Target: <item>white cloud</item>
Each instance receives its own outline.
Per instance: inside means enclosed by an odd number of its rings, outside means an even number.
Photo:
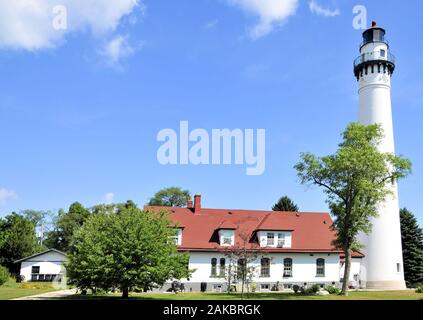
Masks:
[[[251,28],[250,35],[254,40],[270,33],[276,27],[284,23],[288,17],[295,15],[299,2],[298,0],[226,0],[231,4],[239,7],[249,13],[258,16],[259,22]]]
[[[309,8],[311,12],[317,15],[319,15],[327,17],[334,17],[339,15],[340,13],[340,11],[338,9],[332,10],[328,8],[326,8],[317,3],[315,0],[311,0],[309,3]]]
[[[14,191],[11,191],[4,188],[1,188],[0,191],[0,205],[2,205],[9,201],[14,200],[16,200],[18,196],[17,195]]]
[[[134,48],[130,45],[126,36],[118,35],[105,44],[100,53],[106,58],[106,61],[109,66],[114,67],[119,69],[123,68],[121,63],[124,58],[131,56],[134,52]]]
[[[143,8],[140,0],[25,0],[0,0],[0,48],[23,49],[32,51],[47,48],[53,48],[59,45],[64,39],[66,34],[74,32],[84,32],[88,30],[97,36],[116,29],[124,17],[128,16],[135,11],[135,8]],[[59,14],[58,12],[52,10],[59,4],[66,9],[66,17],[67,25],[65,29],[56,29],[54,23]],[[62,15],[63,11],[59,13]]]
[[[206,23],[204,27],[206,30],[210,30],[215,28],[219,22],[219,20],[217,19],[213,19],[215,20],[212,20]]]
[[[106,193],[103,198],[103,202],[106,204],[112,204],[114,200],[114,195],[115,197],[114,193],[110,192],[111,193]]]

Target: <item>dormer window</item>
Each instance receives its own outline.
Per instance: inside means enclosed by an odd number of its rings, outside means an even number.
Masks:
[[[176,244],[174,245],[180,246],[182,243],[182,229],[178,228],[176,229],[174,229],[175,234],[171,237],[172,241]]]
[[[219,242],[221,246],[233,246],[235,241],[234,238],[234,230],[225,229],[221,229],[220,231],[219,229]]]
[[[266,231],[262,230],[257,233],[259,243],[261,247],[284,248],[291,248],[292,238],[292,231],[282,231],[274,230]]]

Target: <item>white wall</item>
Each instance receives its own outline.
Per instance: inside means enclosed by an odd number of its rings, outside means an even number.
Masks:
[[[271,259],[270,274],[270,278],[263,278],[259,277],[260,273],[260,259],[255,263],[257,275],[253,281],[257,283],[274,283],[279,281],[280,283],[307,282],[313,283],[318,282],[339,282],[340,278],[340,274],[339,255],[335,254],[314,254],[314,257],[309,254],[295,253],[291,254],[281,253],[275,253],[263,256]],[[221,278],[211,278],[211,258],[217,258],[217,274],[219,274],[219,268],[220,258],[226,257],[221,253],[191,252],[189,268],[197,270],[192,275],[189,282],[204,282],[223,283],[226,281]],[[293,259],[293,277],[289,278],[283,278],[283,259],[288,258]],[[316,277],[316,261],[319,257],[325,259],[325,277]]]
[[[52,251],[46,253],[42,255],[36,256],[21,262],[20,275],[25,276],[24,281],[31,281],[31,270],[33,266],[40,266],[40,274],[58,274],[63,273],[63,269],[64,269],[63,265],[66,260],[64,256],[56,252]]]
[[[350,279],[349,281],[355,286],[356,286],[360,283],[358,283],[359,280],[363,280],[364,277],[361,266],[362,258],[352,258],[351,265],[350,275]],[[343,278],[345,270],[345,265],[344,263],[340,269],[340,278]],[[358,275],[357,280],[356,282],[354,275]]]

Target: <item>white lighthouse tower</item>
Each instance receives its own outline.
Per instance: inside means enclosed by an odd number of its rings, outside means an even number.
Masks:
[[[395,58],[390,52],[389,44],[385,39],[385,29],[378,27],[374,21],[372,27],[363,33],[363,42],[360,48],[360,56],[354,61],[354,72],[359,84],[359,123],[366,125],[378,123],[383,127],[385,136],[380,146],[380,152],[395,153],[391,103],[391,78],[395,68]],[[396,182],[391,185],[393,193],[379,208],[379,216],[371,221],[373,226],[370,235],[360,235],[361,242],[365,247],[361,279],[368,289],[379,289],[383,290],[396,289],[405,289],[399,211],[398,194]]]

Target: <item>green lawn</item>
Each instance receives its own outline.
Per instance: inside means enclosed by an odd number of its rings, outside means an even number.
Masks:
[[[0,287],[0,300],[5,300],[22,297],[40,294],[53,291],[57,290],[50,283],[16,283],[14,279],[10,279],[10,280]]]
[[[423,294],[418,294],[413,291],[415,290],[408,290],[404,291],[387,291],[381,292],[371,291],[350,292],[349,297],[344,297],[335,295],[325,296],[316,296],[298,295],[291,293],[279,293],[275,292],[267,293],[257,293],[251,294],[245,299],[252,300],[423,300]],[[225,293],[181,293],[177,294],[171,293],[134,293],[130,295],[130,299],[147,300],[240,300],[240,294],[233,294],[229,295]],[[68,299],[120,299],[119,295],[111,295],[89,295],[85,296],[77,295],[66,298]]]

